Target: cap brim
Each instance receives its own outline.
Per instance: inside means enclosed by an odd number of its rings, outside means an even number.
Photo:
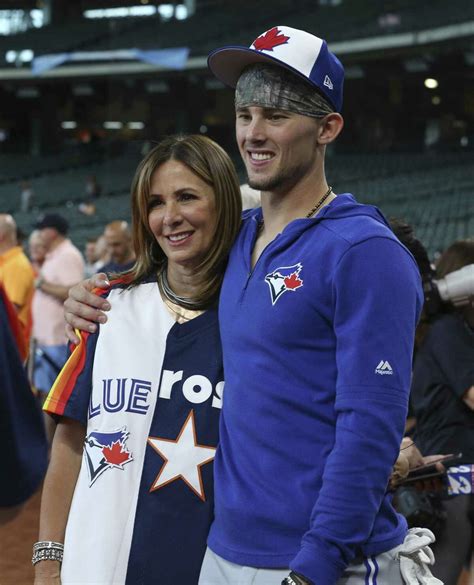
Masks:
[[[298,71],[292,67],[287,65],[278,59],[272,57],[250,48],[241,46],[227,46],[213,51],[208,57],[208,67],[216,77],[226,85],[230,87],[235,88],[242,72],[247,66],[258,63],[268,63],[277,65],[294,73],[311,85],[313,85],[308,79]]]

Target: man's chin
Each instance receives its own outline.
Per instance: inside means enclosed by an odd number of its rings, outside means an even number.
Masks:
[[[279,183],[272,179],[267,179],[255,177],[254,178],[248,177],[248,185],[253,189],[260,191],[269,191],[275,188]]]

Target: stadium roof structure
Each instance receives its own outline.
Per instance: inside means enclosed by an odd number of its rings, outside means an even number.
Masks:
[[[30,30],[13,36],[0,38],[0,80],[28,80],[39,76],[43,78],[92,77],[150,74],[175,70],[206,70],[206,54],[215,47],[230,44],[248,44],[261,32],[270,26],[284,22],[290,26],[303,27],[327,39],[332,50],[349,64],[360,57],[372,59],[391,54],[413,54],[424,50],[435,51],[449,50],[456,45],[470,46],[474,38],[474,3],[466,3],[462,0],[451,0],[448,12],[445,1],[439,0],[413,3],[402,0],[393,0],[388,11],[373,0],[353,0],[332,6],[330,2],[319,3],[314,0],[294,0],[290,11],[286,1],[278,0],[257,3],[246,0],[231,5],[223,0],[191,0],[195,9],[186,20],[162,22],[159,16],[144,18],[117,19],[113,22],[99,22],[82,18],[82,12],[90,7],[125,6],[134,3],[129,0],[82,0],[73,3],[61,0],[55,6],[75,6],[76,17],[74,21],[70,16],[61,24],[50,24],[41,29]],[[2,53],[6,54],[9,48],[14,51],[31,50],[38,61],[28,64],[2,62]],[[171,62],[162,61],[158,54],[161,50],[188,49],[186,60],[176,58]],[[0,7],[29,9],[35,3],[28,0],[0,0]],[[156,58],[143,58],[146,52],[154,53]],[[247,17],[252,6],[252,23]],[[151,2],[155,7],[165,2]],[[177,6],[180,2],[166,2]]]

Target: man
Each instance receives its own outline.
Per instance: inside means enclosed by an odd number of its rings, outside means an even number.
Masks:
[[[35,274],[38,275],[43,264],[46,256],[47,250],[42,236],[39,230],[33,230],[28,239],[28,251],[32,266]]]
[[[432,540],[431,532],[408,532],[405,520],[394,511],[386,488],[391,468],[397,457],[407,409],[414,331],[423,300],[415,261],[394,236],[378,209],[358,204],[350,194],[334,195],[324,175],[325,149],[343,129],[342,106],[343,67],[323,40],[304,32],[280,25],[264,33],[249,47],[230,47],[213,52],[208,66],[220,80],[236,88],[236,135],[252,188],[262,191],[262,208],[248,211],[231,254],[220,298],[220,323],[226,381],[219,448],[215,461],[215,514],[199,584],[275,584],[360,585],[371,583],[402,585],[410,574],[431,577],[422,554]],[[70,300],[65,304],[70,312],[104,322],[105,317]],[[75,297],[100,309],[107,306],[78,289]],[[94,327],[68,314],[70,324]]]
[[[101,267],[101,271],[107,273],[115,273],[127,271],[134,265],[135,257],[132,246],[132,242],[130,230],[127,222],[117,220],[108,224],[104,231],[104,235],[110,259],[108,263]]]
[[[18,312],[18,318],[21,329],[22,345],[20,351],[22,359],[26,358],[31,332],[31,305],[34,289],[34,274],[33,269],[17,240],[17,233],[16,224],[12,216],[7,214],[0,214],[0,282],[3,286],[7,296]]]
[[[59,214],[53,213],[43,216],[34,226],[40,233],[47,250],[47,254],[41,268],[40,273],[35,282],[36,291],[33,300],[33,333],[37,343],[37,351],[34,376],[34,384],[38,391],[42,393],[45,398],[60,370],[66,361],[67,353],[66,339],[64,334],[63,303],[68,295],[69,288],[83,278],[84,272],[84,262],[80,252],[67,237],[68,229],[68,221]],[[51,418],[47,416],[48,432],[50,439],[52,435]]]

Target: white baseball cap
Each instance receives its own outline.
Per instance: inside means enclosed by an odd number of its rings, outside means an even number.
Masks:
[[[322,93],[338,112],[342,110],[344,73],[344,68],[339,60],[328,48],[326,41],[304,31],[285,26],[276,26],[262,33],[249,47],[239,46],[227,46],[215,50],[208,56],[208,66],[215,76],[225,84],[234,88],[242,72],[247,66],[257,63],[268,63],[280,66],[291,71],[304,79]]]

